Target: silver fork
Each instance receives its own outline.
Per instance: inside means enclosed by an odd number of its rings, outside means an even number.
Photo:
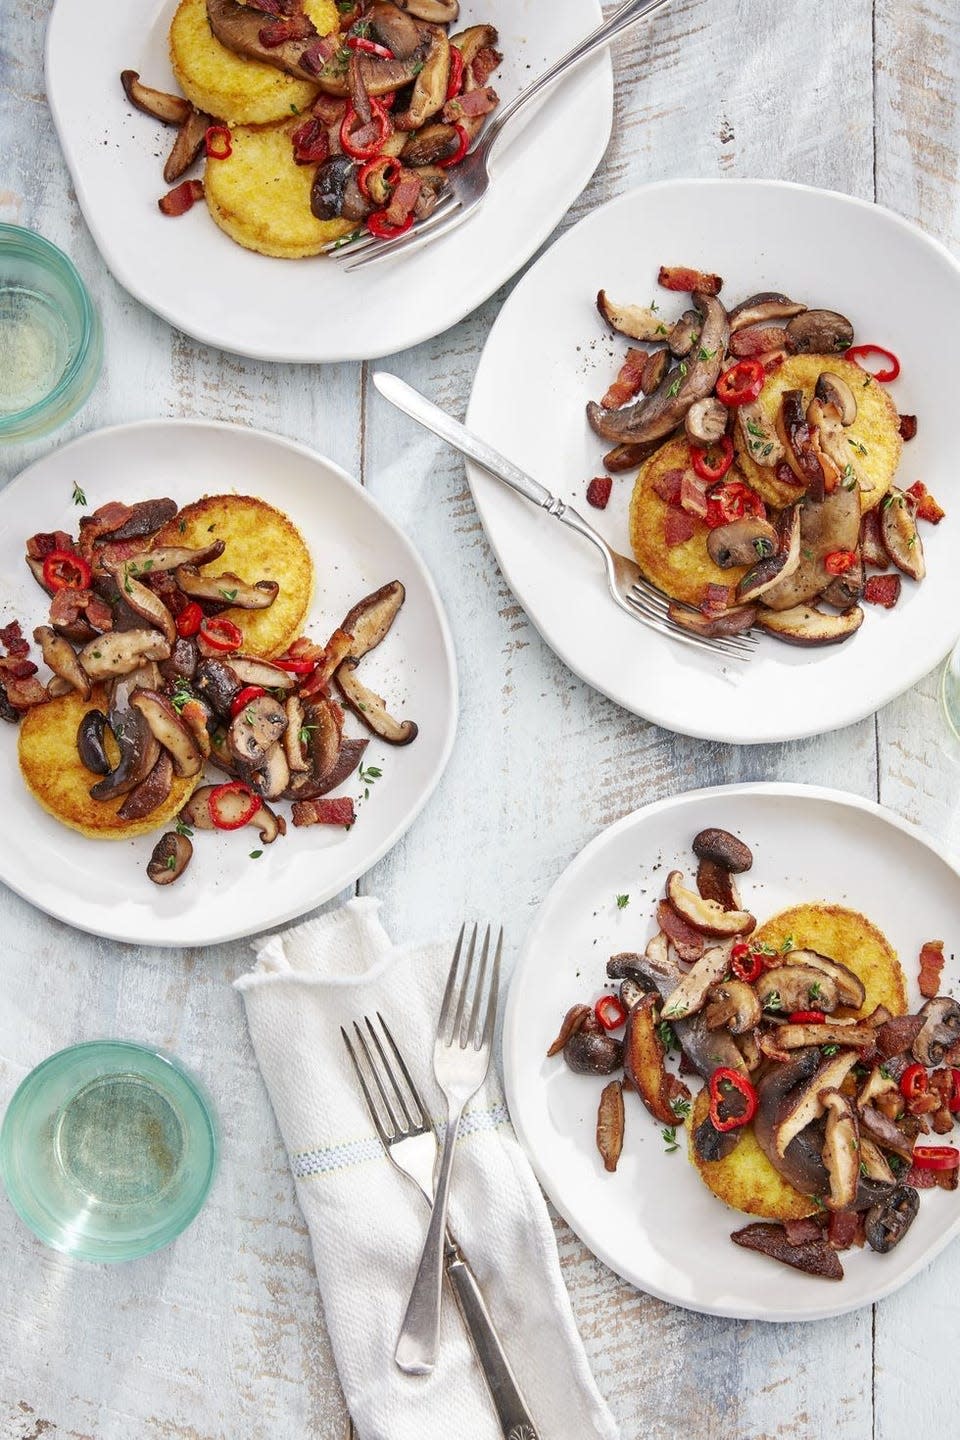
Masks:
[[[363,1017],[363,1027],[354,1021],[354,1043],[342,1026],[340,1031],[358,1078],[372,1122],[391,1162],[417,1186],[429,1206],[434,1200],[434,1171],[438,1150],[436,1136],[425,1105],[392,1034],[381,1014],[377,1013],[382,1038],[368,1016]],[[448,1228],[445,1246],[445,1267],[506,1440],[537,1440],[538,1433],[468,1262]],[[371,1078],[379,1099],[375,1097],[367,1078]]]
[[[447,1203],[454,1150],[464,1107],[483,1082],[489,1066],[496,1009],[503,935],[500,930],[488,986],[486,982],[490,947],[490,926],[486,931],[480,956],[479,975],[474,970],[478,929],[475,925],[464,957],[465,925],[460,931],[443,998],[433,1056],[435,1077],[447,1101],[448,1119],[437,1177],[431,1220],[395,1352],[396,1363],[408,1374],[429,1374],[435,1366],[438,1347]],[[467,1013],[467,1000],[472,989],[472,1002]]]
[[[378,240],[368,234],[334,243],[326,252],[331,257],[353,261],[345,267],[351,271],[389,256],[409,250],[454,229],[479,207],[490,184],[488,160],[505,127],[546,88],[646,15],[666,4],[669,0],[627,0],[601,25],[578,43],[514,98],[486,129],[477,144],[456,168],[455,183],[440,200],[429,217],[393,240]]]
[[[485,442],[398,377],[378,370],[372,377],[379,392],[395,406],[524,497],[592,542],[604,557],[609,591],[617,605],[633,618],[655,630],[694,647],[740,661],[749,660],[757,644],[757,638],[750,633],[732,636],[704,637],[685,629],[670,617],[671,601],[647,581],[635,562],[613,550],[595,528],[571,506],[554,495]]]

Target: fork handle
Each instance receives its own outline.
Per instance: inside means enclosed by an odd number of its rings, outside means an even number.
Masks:
[[[383,396],[398,408],[464,455],[471,459],[490,475],[504,483],[525,498],[591,541],[605,557],[609,557],[609,548],[603,538],[577,510],[552,493],[500,453],[397,376],[378,370],[373,376],[374,384]]]
[[[438,1350],[445,1249],[447,1204],[452,1164],[464,1103],[460,1101],[449,1106],[448,1121],[435,1188],[431,1218],[420,1261],[404,1317],[395,1353],[395,1360],[400,1369],[409,1374],[430,1374],[435,1367]]]
[[[527,1408],[473,1272],[454,1242],[447,1253],[446,1269],[496,1412],[503,1436],[507,1440],[539,1440],[539,1433]]]
[[[488,127],[477,149],[482,149],[489,154],[503,130],[523,107],[530,103],[546,88],[568,71],[581,63],[643,17],[665,5],[669,0],[627,0],[596,29],[581,40],[514,98]]]

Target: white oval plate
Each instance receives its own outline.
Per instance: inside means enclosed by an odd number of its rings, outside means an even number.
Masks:
[[[452,748],[457,718],[456,669],[448,623],[435,586],[413,546],[361,487],[337,466],[299,444],[259,431],[213,422],[157,420],[98,431],[56,450],[23,472],[0,493],[0,624],[19,618],[26,637],[47,617],[44,597],[24,563],[24,540],[35,532],[63,529],[75,534],[79,516],[112,499],[135,500],[168,495],[182,505],[208,494],[237,492],[259,496],[287,514],[303,535],[314,559],[316,586],[304,629],[315,640],[324,641],[357,599],[396,577],[406,586],[406,601],[388,638],[363,661],[367,683],[387,697],[397,713],[417,719],[420,734],[411,745],[397,749],[371,736],[363,765],[381,768],[383,777],[370,784],[368,800],[356,772],[337,792],[360,798],[356,824],[348,831],[322,826],[294,830],[285,802],[276,807],[288,818],[288,834],[261,848],[255,831],[195,836],[193,861],[180,882],[157,888],[144,871],[159,832],[127,841],[93,841],[59,824],[35,803],[19,776],[15,727],[1,726],[0,803],[12,843],[0,847],[0,879],[33,904],[72,925],[116,940],[164,946],[209,944],[259,932],[297,917],[338,893],[375,864],[410,826],[438,782]],[[75,481],[87,495],[83,509],[70,500]],[[367,733],[351,717],[347,729]]]
[[[601,513],[585,504],[586,484],[601,471],[605,445],[587,428],[584,405],[602,394],[619,367],[629,341],[609,336],[594,306],[602,287],[616,300],[647,305],[653,296],[671,318],[684,307],[684,298],[657,289],[660,263],[691,265],[722,274],[728,303],[773,288],[850,315],[860,342],[873,341],[898,353],[903,377],[888,388],[900,411],[919,415],[919,436],[905,447],[897,483],[923,480],[949,512],[938,528],[922,525],[929,572],[921,586],[905,579],[900,603],[889,613],[868,604],[862,629],[846,644],[806,651],[763,637],[756,657],[747,666],[730,665],[652,632],[619,611],[608,597],[599,558],[591,546],[484,474],[467,466],[475,502],[506,579],[544,639],[577,675],[627,709],[676,732],[732,743],[775,742],[829,731],[861,719],[915,683],[948,652],[960,628],[960,570],[951,559],[960,518],[960,485],[953,465],[955,384],[938,342],[931,343],[929,316],[937,315],[937,336],[951,335],[960,324],[960,266],[941,245],[887,210],[838,194],[770,181],[671,181],[635,190],[589,215],[552,246],[520,281],[501,311],[482,354],[467,415],[471,429],[584,513],[615,548],[629,554],[627,516],[634,475],[617,476],[608,509]]]
[[[351,274],[326,257],[288,262],[244,250],[219,230],[202,203],[175,221],[161,215],[156,202],[166,189],[160,170],[173,133],[130,107],[118,82],[121,70],[133,67],[151,87],[176,91],[168,57],[167,34],[175,0],[118,5],[106,0],[57,0],[47,32],[46,81],[51,110],[83,215],[107,266],[123,287],[162,317],[203,343],[266,360],[306,362],[361,360],[396,352],[439,334],[471,312],[517,271],[543,242],[584,187],[604,154],[612,123],[612,73],[609,58],[600,55],[570,77],[497,149],[495,179],[479,213],[454,232],[407,256]],[[545,13],[535,0],[468,0],[457,28],[482,20],[498,27],[505,60],[493,82],[505,102],[601,21],[599,0],[565,0]]]
[[[703,827],[722,826],[741,836],[754,852],[754,868],[740,880],[746,905],[762,920],[795,903],[835,902],[865,913],[888,936],[905,969],[910,1009],[922,1003],[917,984],[917,957],[923,940],[941,936],[946,942],[945,993],[960,979],[954,955],[960,941],[960,874],[918,830],[877,805],[836,791],[788,784],[757,784],[693,791],[649,805],[601,832],[568,866],[544,900],[515,970],[506,1007],[503,1044],[506,1091],[512,1121],[549,1198],[588,1247],[622,1277],[651,1294],[686,1308],[729,1317],[785,1321],[825,1318],[869,1304],[898,1289],[936,1256],[960,1230],[957,1195],[938,1190],[922,1193],[920,1214],[901,1244],[886,1256],[854,1249],[841,1255],[846,1277],[839,1283],[814,1278],[731,1244],[729,1234],[754,1219],[727,1208],[708,1191],[687,1161],[685,1132],[679,1129],[679,1149],[667,1154],[660,1128],[628,1093],[624,1152],[615,1174],[606,1174],[595,1145],[596,1109],[602,1082],[570,1072],[560,1057],[544,1058],[568,1007],[604,993],[606,960],[616,952],[643,949],[656,928],[652,917],[669,869],[691,870],[691,840]],[[631,897],[625,909],[617,909],[617,894]]]

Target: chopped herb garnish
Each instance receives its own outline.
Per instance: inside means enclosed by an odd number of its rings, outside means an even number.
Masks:
[[[102,652],[98,651],[92,652],[93,658],[97,659],[102,658]]]
[[[669,1022],[664,1020],[659,1023],[657,1027],[657,1032],[661,1043],[665,1052],[668,1053],[674,1048],[676,1042],[673,1028]]]
[[[773,990],[768,994],[764,1003],[764,1009],[778,1010],[782,1009],[782,1003],[780,994],[777,990]]]
[[[664,1143],[666,1152],[671,1153],[677,1150],[679,1147],[676,1134],[676,1126],[671,1126],[662,1128],[661,1133]]]
[[[655,327],[655,334],[667,336],[668,332],[667,327],[661,323],[657,323],[659,324]]]
[[[881,1064],[879,1071],[881,1076],[886,1079],[891,1079],[892,1077],[889,1067],[885,1064]]]
[[[192,838],[193,831],[183,820],[178,818],[175,825],[176,833],[187,838]]]
[[[186,520],[180,519],[178,526],[178,530],[180,534],[185,533],[186,529]]]
[[[823,995],[822,987],[819,982],[815,982],[808,988],[808,1000],[812,1003],[821,999]]]
[[[716,350],[707,350],[702,347],[700,347],[698,351],[698,359],[702,362],[708,361],[714,358],[716,354]]]
[[[262,849],[258,849],[253,851],[249,853],[249,858],[253,859],[257,859],[261,857],[263,853]]]
[[[670,1103],[670,1107],[679,1119],[684,1119],[690,1114],[691,1108],[691,1102],[687,1099],[681,1096],[676,1096]]]
[[[171,697],[171,703],[178,714],[182,712],[185,705],[194,697],[187,681],[184,677],[177,677]]]
[[[87,506],[87,499],[85,493],[76,481],[73,481],[72,498],[74,505]]]
[[[764,435],[764,430],[756,420],[748,420],[746,427],[749,434],[762,439]]]
[[[373,782],[382,777],[382,770],[378,767],[373,766],[365,767],[361,766],[358,772],[358,776],[362,784],[368,784]]]
[[[829,1044],[821,1047],[821,1053],[827,1056],[835,1055],[839,1049],[839,1045],[835,1044]]]
[[[219,591],[220,595],[225,599],[231,602],[236,599],[238,590],[235,588],[229,590],[220,588]]]
[[[625,908],[629,903],[630,898],[629,894],[618,894],[616,897],[617,908],[621,910]]]
[[[860,442],[848,436],[848,444],[858,453],[864,457],[868,452],[867,447]]]
[[[787,953],[795,947],[794,939],[792,935],[788,935],[781,944],[780,949],[781,953]]]
[[[165,862],[165,866],[167,869],[173,871],[176,867],[176,858],[174,855],[170,855]]]

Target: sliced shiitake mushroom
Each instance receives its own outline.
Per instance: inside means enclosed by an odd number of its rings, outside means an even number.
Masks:
[[[90,694],[90,680],[82,667],[73,648],[68,641],[58,634],[49,626],[37,626],[33,632],[34,641],[40,645],[43,660],[56,675],[67,683],[68,687],[78,691],[84,699],[88,699]]]
[[[945,1054],[960,1038],[960,1005],[948,996],[938,996],[928,1000],[919,1011],[923,1024],[911,1046],[914,1059],[926,1066],[935,1066],[941,1064]]]
[[[137,670],[116,680],[111,691],[108,722],[117,742],[119,757],[117,765],[90,789],[91,797],[98,800],[110,800],[133,791],[146,779],[158,759],[160,747],[141,714],[131,706],[131,698],[143,677],[143,671]]]
[[[883,1254],[888,1253],[904,1237],[919,1212],[919,1194],[912,1186],[899,1185],[867,1211],[865,1223],[865,1234],[868,1243],[874,1251]]]
[[[459,49],[465,67],[469,67],[482,49],[493,48],[497,45],[499,37],[496,28],[488,24],[476,24],[451,36],[450,43]]]
[[[667,1020],[682,1019],[698,1012],[703,1007],[709,990],[720,981],[729,968],[731,946],[727,943],[707,950],[668,996],[663,1000],[662,1017]],[[708,900],[706,904],[714,904]]]
[[[789,964],[800,965],[818,970],[831,979],[837,988],[839,1003],[859,1010],[866,1000],[866,992],[863,983],[857,975],[845,965],[819,953],[808,949],[796,949],[789,952]]]
[[[684,417],[684,428],[688,439],[695,445],[708,447],[718,442],[726,432],[729,415],[729,409],[714,396],[707,396],[693,403]]]
[[[835,1044],[849,1045],[868,1050],[875,1042],[876,1030],[866,1024],[846,1024],[838,1022],[784,1023],[778,1026],[776,1032],[776,1041],[779,1048],[785,1051],[797,1050],[813,1046],[823,1046]]]
[[[204,144],[207,129],[214,123],[212,117],[192,107],[190,112],[179,128],[174,143],[163,168],[163,178],[167,184],[172,184],[184,174],[197,158]]]
[[[686,1085],[664,1067],[664,1048],[660,1038],[652,1004],[639,1003],[628,1011],[622,1054],[622,1060],[627,1076],[646,1107],[656,1120],[667,1125],[676,1125],[678,1117],[675,1106],[680,1102],[689,1101],[690,1093]]]
[[[800,646],[819,646],[841,643],[857,632],[863,621],[863,612],[858,605],[839,615],[832,615],[808,605],[798,605],[789,609],[776,611],[761,607],[757,614],[757,623],[762,630],[785,642]]]
[[[754,1222],[731,1234],[730,1239],[742,1247],[750,1249],[811,1275],[832,1280],[842,1280],[845,1275],[838,1254],[825,1239],[809,1240],[796,1245],[790,1243],[783,1225],[766,1222]]]
[[[241,766],[241,775],[255,792],[265,799],[276,799],[286,794],[291,778],[291,773],[283,744],[278,739],[267,751],[261,764],[254,767],[247,765]]]
[[[620,305],[610,300],[605,291],[601,289],[598,293],[596,302],[599,313],[614,330],[630,338],[653,343],[664,340],[666,333],[666,328],[658,309],[633,305]]]
[[[415,17],[432,24],[445,25],[457,20],[459,13],[459,0],[394,0],[400,9],[408,12]]]
[[[794,957],[790,953],[786,963],[765,970],[756,983],[756,992],[763,1008],[788,1014],[814,1009],[828,1014],[835,1010],[840,1000],[836,983],[822,971],[800,964],[793,963]]]
[[[165,546],[143,551],[130,557],[126,562],[129,572],[136,577],[155,572],[175,570],[180,565],[200,566],[218,558],[225,550],[225,543],[221,538],[201,547],[173,546]]]
[[[161,633],[168,646],[172,646],[178,636],[173,615],[157,594],[138,580],[136,570],[128,560],[107,567],[114,576],[126,604]]]
[[[297,683],[297,677],[273,664],[256,656],[238,655],[230,655],[229,667],[239,681],[244,685],[258,685],[270,690],[293,690]]]
[[[353,637],[349,653],[357,661],[380,644],[390,629],[405,600],[405,588],[399,580],[393,580],[356,603],[343,619],[339,628]]]
[[[760,1023],[763,1009],[754,990],[744,982],[735,979],[726,981],[716,987],[711,1001],[704,1013],[708,1029],[725,1028],[733,1034],[739,1035],[747,1033]]]
[[[667,343],[670,353],[678,359],[684,359],[689,355],[700,335],[703,322],[696,310],[687,309],[670,329],[667,338]]]
[[[703,899],[699,894],[685,886],[682,871],[672,871],[668,877],[666,891],[669,902],[688,923],[705,935],[727,937],[750,933],[756,926],[755,917],[745,911],[725,911],[715,902]]]
[[[283,738],[289,769],[293,772],[309,772],[310,766],[304,752],[305,748],[301,736],[308,739],[308,733],[304,734],[305,718],[303,704],[298,694],[287,696],[284,706],[286,715],[286,728]]]
[[[606,1171],[615,1173],[623,1145],[625,1122],[622,1081],[616,1079],[609,1082],[602,1091],[599,1103],[596,1130],[596,1143]]]
[[[832,372],[823,371],[816,382],[815,397],[825,405],[831,405],[835,408],[844,427],[848,427],[855,422],[858,412],[857,401],[848,383],[841,377]]]
[[[279,583],[271,580],[261,580],[250,585],[232,572],[225,572],[217,576],[201,575],[192,564],[176,567],[175,576],[179,588],[192,598],[210,600],[222,605],[245,609],[264,609],[272,605],[279,591]]]
[[[154,661],[167,659],[170,654],[170,646],[161,634],[154,630],[136,629],[138,630],[111,631],[87,643],[79,653],[78,658],[85,672],[93,680],[124,676],[136,670],[146,660]]]
[[[801,353],[824,354],[843,353],[853,344],[854,328],[849,320],[838,312],[815,309],[803,311],[790,320],[785,328],[795,350]]]
[[[746,844],[728,831],[719,828],[711,827],[698,832],[692,843],[693,852],[698,858],[712,860],[734,874],[744,873],[752,867],[753,859],[752,853]]]
[[[209,658],[201,662],[195,673],[192,684],[196,693],[210,708],[219,719],[229,723],[232,717],[232,703],[241,688],[241,684],[237,674],[226,661]],[[253,681],[246,681],[243,683],[260,683]]]
[[[414,81],[407,109],[394,113],[394,123],[397,129],[404,131],[416,131],[441,110],[446,100],[450,74],[450,47],[446,32],[436,28],[430,35],[429,47]]]
[[[738,606],[716,615],[708,615],[678,602],[671,602],[668,608],[668,618],[681,627],[703,637],[711,638],[741,634],[751,629],[756,622],[757,610],[752,606]]]
[[[823,1114],[822,1091],[839,1088],[846,1076],[860,1058],[856,1049],[842,1049],[819,1065],[810,1079],[790,1092],[789,1098],[778,1114],[773,1136],[775,1153],[782,1158],[792,1140],[809,1124]]]
[[[784,447],[776,428],[769,420],[758,402],[754,401],[738,407],[736,411],[736,422],[749,455],[758,466],[774,470],[784,459]]]
[[[803,313],[807,307],[777,292],[760,292],[748,298],[730,311],[730,329],[732,333],[751,326],[781,319],[789,319]]]
[[[198,788],[180,812],[180,818],[190,827],[208,831],[218,829],[210,811],[209,802],[211,794],[220,787],[208,785]],[[259,829],[259,837],[263,844],[271,843],[286,831],[286,823],[283,817],[276,814],[265,804],[261,803],[257,810],[245,823]],[[227,792],[217,798],[217,811],[226,822],[238,822],[249,807],[249,800],[245,794]]]
[[[563,1047],[564,1059],[569,1068],[577,1073],[595,1075],[609,1075],[622,1067],[624,1049],[622,1041],[610,1035],[582,1028],[573,1033]]]
[[[130,704],[142,714],[154,736],[171,756],[176,774],[181,777],[192,777],[200,772],[204,757],[192,731],[177,712],[167,696],[153,689],[138,689],[130,696]]]
[[[922,543],[917,526],[914,508],[905,494],[896,487],[892,487],[881,503],[881,537],[885,550],[895,566],[911,579],[919,580],[924,577],[926,570]]]
[[[801,557],[801,509],[798,504],[783,516],[785,538],[779,541],[779,549],[774,553],[755,562],[738,583],[736,592],[738,603],[753,604],[776,585],[792,576],[798,569]]]
[[[238,760],[255,768],[263,765],[270,750],[286,731],[287,719],[284,705],[268,693],[252,699],[233,717],[229,730],[229,747]]]
[[[122,71],[120,76],[124,91],[128,99],[136,108],[168,125],[182,125],[188,118],[193,107],[184,97],[153,89],[141,83],[139,73],[131,69]]]
[[[79,757],[82,763],[91,773],[104,776],[110,773],[112,767],[105,748],[105,737],[107,726],[107,716],[98,709],[91,709],[84,714],[78,727],[77,746]]]
[[[171,831],[164,834],[154,847],[147,868],[147,875],[157,885],[168,885],[180,877],[184,872],[193,854],[193,848],[189,838],[179,832]]]
[[[152,768],[145,778],[129,793],[117,812],[117,817],[124,821],[138,821],[149,815],[168,798],[173,784],[173,762],[168,752],[161,748]]]
[[[777,422],[777,432],[783,444],[787,461],[797,478],[807,489],[814,501],[822,501],[827,488],[827,481],[818,447],[814,443],[812,428],[807,419],[805,396],[802,390],[794,388],[783,391]]]
[[[548,1049],[546,1057],[551,1058],[560,1052],[574,1033],[582,1029],[586,1020],[592,1013],[592,1007],[582,1003],[578,1003],[568,1009],[564,1017],[559,1033]]]
[[[742,910],[742,902],[731,872],[725,867],[710,859],[701,859],[698,865],[696,878],[697,890],[704,899],[713,900],[725,910]]]
[[[661,348],[650,353],[643,367],[640,384],[641,392],[645,395],[652,394],[662,382],[670,363],[669,351]]]
[[[371,730],[389,743],[396,745],[406,745],[414,740],[418,732],[416,723],[408,720],[398,721],[388,713],[384,699],[371,690],[360,681],[356,673],[358,662],[353,656],[349,656],[338,666],[334,676],[337,685],[346,703]]]

